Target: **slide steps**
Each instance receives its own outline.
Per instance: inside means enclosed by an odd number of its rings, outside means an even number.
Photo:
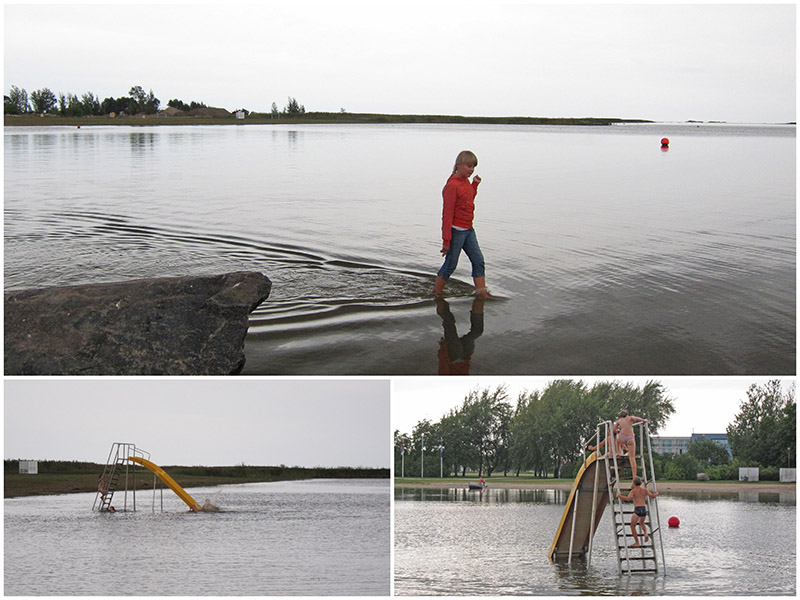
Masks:
[[[644,543],[640,527],[637,532],[641,545],[633,548],[634,540],[629,528],[634,511],[632,503],[626,503],[617,497],[617,493],[621,493],[620,479],[626,488],[632,484],[632,471],[628,455],[618,456],[614,438],[611,434],[612,422],[606,421],[598,424],[596,436],[585,445],[605,443],[607,452],[601,456],[596,451],[584,457],[584,462],[577,474],[552,546],[549,555],[552,561],[565,561],[569,564],[573,557],[585,557],[590,565],[593,537],[606,506],[610,505],[613,512],[611,522],[619,575],[666,573],[657,498],[647,498],[646,505],[648,510],[644,522],[650,537],[648,542]],[[648,475],[655,492],[655,478],[649,429],[646,421],[636,425],[639,429],[636,449],[641,451],[634,456],[638,474],[644,487],[648,487]]]

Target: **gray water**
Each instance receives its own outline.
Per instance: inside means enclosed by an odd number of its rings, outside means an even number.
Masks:
[[[425,125],[323,125],[4,128],[5,290],[257,269],[273,280],[272,296],[253,313],[247,338],[245,374],[411,375],[469,371],[473,374],[795,374],[796,167],[795,126],[667,125],[588,127]],[[441,190],[457,153],[467,147],[476,152],[482,179],[474,225],[486,258],[488,286],[508,300],[472,304],[468,261],[464,258],[447,290],[451,297],[438,305],[429,296],[440,263]],[[672,139],[668,152],[659,147],[664,135]],[[452,365],[455,354],[469,361]]]
[[[193,513],[169,490],[164,491],[164,512],[158,495],[153,513],[153,491],[136,493],[137,512],[100,513],[91,511],[94,493],[5,499],[4,504],[4,594],[9,595],[180,595],[184,596],[295,595],[317,596],[386,595],[390,594],[390,492],[388,480],[314,480],[298,482],[261,483],[188,490],[201,503],[208,497],[222,509],[217,513]],[[118,509],[123,506],[120,492],[114,498]]]
[[[667,574],[619,576],[608,513],[604,515],[596,534],[590,567],[584,559],[568,565],[550,563],[547,555],[568,497],[568,491],[541,490],[531,491],[489,489],[481,495],[464,490],[395,490],[395,595],[490,595],[796,595],[796,493],[664,494],[658,498]],[[670,515],[680,518],[679,529],[665,527]]]

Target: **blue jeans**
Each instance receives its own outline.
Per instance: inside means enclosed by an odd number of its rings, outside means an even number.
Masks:
[[[474,229],[464,230],[451,229],[451,238],[449,247],[443,264],[438,273],[438,275],[448,280],[457,267],[458,262],[462,249],[467,255],[472,265],[472,277],[481,277],[485,276],[485,267],[484,258],[479,246],[477,238]]]

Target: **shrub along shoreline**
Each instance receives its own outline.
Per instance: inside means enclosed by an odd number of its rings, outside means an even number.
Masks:
[[[160,465],[178,484],[185,488],[261,482],[316,479],[388,479],[390,475],[389,469],[351,468],[347,467],[329,468],[312,468],[277,466],[170,466]],[[39,475],[18,474],[19,464],[17,460],[6,460],[4,464],[4,498],[27,496],[93,492],[97,490],[98,478],[103,471],[105,465],[97,463],[58,461],[39,461]],[[131,470],[130,489],[135,485],[136,489],[152,489],[154,477],[150,471],[138,466]],[[165,487],[159,482],[159,487]]]

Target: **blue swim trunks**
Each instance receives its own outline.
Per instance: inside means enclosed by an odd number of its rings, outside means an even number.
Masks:
[[[647,510],[646,506],[638,506],[634,507],[634,513],[638,516],[644,518],[647,514]]]

